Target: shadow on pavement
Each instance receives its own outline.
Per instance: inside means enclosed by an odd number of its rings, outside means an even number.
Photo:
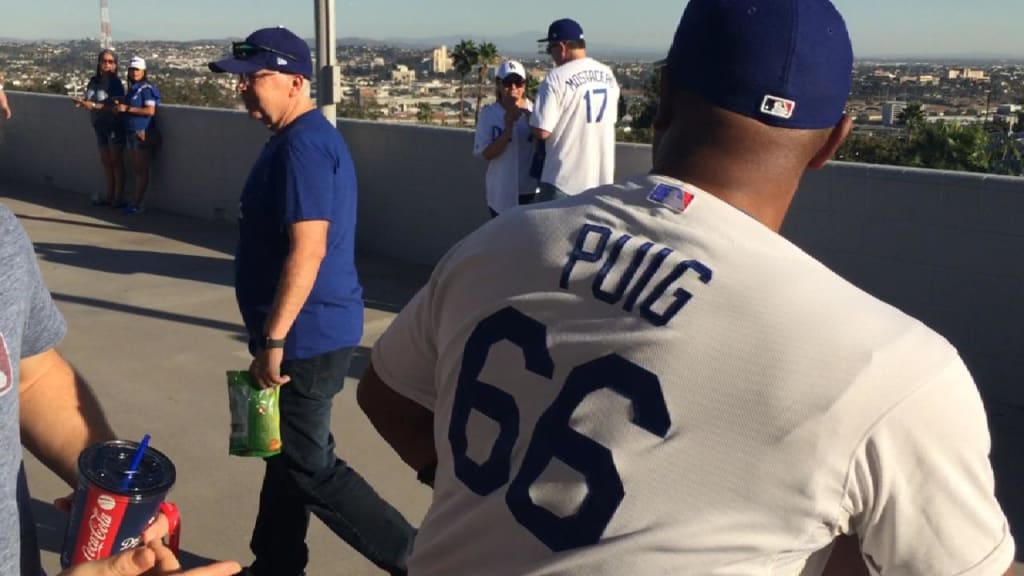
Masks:
[[[233,286],[233,271],[231,259],[192,255],[125,249],[114,249],[92,245],[36,242],[35,247],[37,254],[42,260],[65,265],[116,274],[148,274],[229,286]]]

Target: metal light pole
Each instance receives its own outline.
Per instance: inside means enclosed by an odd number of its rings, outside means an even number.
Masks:
[[[335,0],[314,0],[316,9],[316,32],[317,90],[317,104],[321,111],[333,126],[336,122],[336,95],[340,82],[340,72],[337,66],[336,47]]]

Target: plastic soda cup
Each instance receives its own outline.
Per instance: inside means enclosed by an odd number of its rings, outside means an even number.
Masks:
[[[141,534],[160,512],[164,512],[170,522],[171,543],[176,545],[180,527],[176,506],[163,501],[177,478],[175,468],[169,457],[150,447],[146,447],[135,473],[128,474],[133,458],[141,445],[137,442],[116,440],[94,445],[82,452],[78,459],[79,483],[76,489],[61,556],[61,564],[63,568],[106,557],[141,545]]]

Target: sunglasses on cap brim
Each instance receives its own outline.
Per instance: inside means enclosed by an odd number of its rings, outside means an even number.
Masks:
[[[279,55],[296,62],[298,58],[291,54],[267,47],[242,41],[243,42],[232,42],[232,54],[234,58],[241,59],[247,59],[259,53],[269,53]]]

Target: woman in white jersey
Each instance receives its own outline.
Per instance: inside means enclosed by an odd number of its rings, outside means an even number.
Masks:
[[[521,63],[510,60],[502,63],[495,74],[496,102],[482,108],[476,130],[473,154],[488,161],[485,184],[486,188],[486,200],[492,218],[516,205],[531,203],[537,184],[536,180],[528,175],[533,147],[533,140],[528,123],[533,104],[525,95],[525,70]]]

